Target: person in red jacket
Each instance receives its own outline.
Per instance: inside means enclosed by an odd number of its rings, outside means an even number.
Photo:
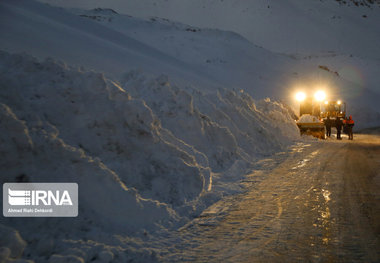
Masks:
[[[348,131],[349,140],[353,140],[353,132],[354,120],[353,120],[351,115],[350,115],[348,120],[346,120],[346,123]]]

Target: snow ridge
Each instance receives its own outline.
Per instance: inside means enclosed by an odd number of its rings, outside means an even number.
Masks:
[[[102,74],[69,67],[63,63],[48,59],[42,62],[24,54],[12,55],[1,51],[0,56],[0,153],[2,182],[18,181],[49,182],[78,182],[80,191],[79,218],[70,220],[42,220],[30,221],[12,220],[12,225],[17,228],[30,245],[25,249],[33,251],[33,247],[39,245],[32,239],[36,236],[29,229],[35,229],[39,223],[46,225],[42,233],[52,231],[56,237],[55,251],[60,254],[73,248],[73,244],[63,240],[62,232],[74,240],[86,238],[108,243],[115,238],[110,236],[123,232],[132,236],[145,231],[155,231],[161,227],[172,228],[184,223],[218,198],[227,188],[217,187],[224,181],[236,182],[257,158],[285,148],[299,136],[297,128],[287,109],[279,103],[268,99],[256,103],[247,93],[222,89],[213,93],[203,93],[191,87],[181,87],[171,84],[167,76],[150,77],[135,71],[127,73],[120,84],[105,78]],[[46,251],[42,249],[32,252],[35,258],[42,257]],[[81,249],[83,259],[95,255]],[[9,220],[4,218],[0,221],[6,224]]]

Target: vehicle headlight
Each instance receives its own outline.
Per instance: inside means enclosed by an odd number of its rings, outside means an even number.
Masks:
[[[296,100],[301,102],[301,101],[305,100],[306,96],[307,95],[303,92],[300,92],[296,93],[296,97],[295,95]]]
[[[326,93],[323,91],[317,91],[314,96],[316,97],[314,98],[318,101],[323,101],[326,97]]]

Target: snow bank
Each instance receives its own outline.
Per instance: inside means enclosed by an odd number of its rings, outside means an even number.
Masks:
[[[301,123],[321,123],[321,121],[315,116],[313,116],[309,114],[305,114],[300,117],[300,119],[296,122]]]
[[[40,123],[32,127],[30,132],[24,123],[18,119],[8,106],[0,103],[1,137],[2,146],[0,151],[2,172],[4,182],[20,181],[45,182],[64,182],[68,181],[77,182],[80,189],[81,208],[84,217],[93,217],[99,219],[99,223],[104,224],[104,228],[122,227],[126,228],[130,225],[147,227],[157,221],[170,217],[172,212],[164,205],[154,201],[141,199],[135,190],[127,188],[117,175],[109,169],[98,159],[93,159],[85,154],[83,150],[72,147],[57,137],[53,127],[45,127]],[[100,215],[107,215],[107,220],[103,219]],[[151,216],[141,220],[147,213]],[[53,130],[49,132],[49,128]]]
[[[161,227],[171,228],[183,223],[191,216],[199,213],[221,195],[218,182],[236,182],[257,158],[285,148],[299,136],[297,128],[287,109],[279,103],[267,99],[257,103],[245,92],[235,92],[222,89],[216,92],[204,93],[192,87],[179,87],[170,83],[169,78],[165,76],[154,78],[135,72],[127,73],[121,84],[105,78],[102,74],[76,69],[50,59],[40,62],[27,55],[12,55],[0,52],[0,164],[1,182],[77,182],[79,186],[79,217],[64,219],[40,219],[24,221],[20,219],[1,219],[0,223],[18,229],[28,244],[26,250],[37,258],[48,259],[52,262],[80,262],[96,258],[100,262],[109,262],[115,255],[122,262],[134,257],[147,258],[147,262],[156,260],[151,251],[145,250],[132,239],[128,245],[137,247],[130,257],[124,255],[126,241],[116,236],[124,233],[134,235],[154,231]],[[116,246],[110,251],[95,242],[111,243]],[[1,254],[14,253],[10,245]],[[44,226],[37,234],[32,230]]]
[[[0,225],[0,237],[1,235],[0,244],[0,256],[1,262],[3,262],[8,259],[17,258],[21,256],[27,244],[26,243],[21,237],[18,232],[10,228]]]
[[[189,87],[181,88],[171,84],[166,76],[151,78],[135,72],[127,73],[121,86],[98,73],[80,71],[49,59],[41,63],[25,55],[10,55],[2,52],[0,70],[2,90],[0,91],[1,101],[10,106],[19,119],[27,121],[18,130],[43,130],[56,140],[60,140],[63,147],[92,159],[113,172],[120,182],[136,189],[143,197],[157,200],[177,206],[196,199],[202,192],[210,188],[211,172],[222,172],[228,169],[238,160],[244,160],[249,164],[260,155],[270,154],[286,146],[294,139],[298,137],[298,131],[286,108],[279,103],[266,100],[259,102],[256,107],[254,100],[244,92],[235,92],[223,89],[213,93],[204,93]],[[30,144],[31,139],[25,138],[24,146]]]
[[[61,138],[64,142],[105,165],[119,176],[122,182],[139,190],[143,196],[156,199],[173,204],[181,204],[188,200],[196,198],[207,186],[209,174],[206,170],[201,169],[192,155],[179,147],[180,143],[169,142],[160,134],[166,132],[161,129],[159,121],[143,101],[131,98],[129,94],[112,82],[105,80],[102,74],[89,72],[84,73],[69,69],[64,65],[60,65],[52,61],[47,61],[40,63],[24,56],[14,56],[2,55],[4,62],[2,66],[1,81],[4,87],[1,92],[2,96],[21,119],[29,120],[28,124],[33,128],[40,129],[47,125],[55,137]]]
[[[122,87],[135,97],[142,98],[156,114],[161,121],[163,127],[170,129],[174,135],[193,147],[206,156],[211,168],[218,172],[228,169],[235,161],[242,159],[249,163],[260,155],[267,155],[286,147],[291,141],[299,136],[299,132],[288,110],[280,103],[267,100],[260,101],[257,106],[251,96],[242,91],[236,92],[225,89],[220,89],[215,92],[203,92],[191,87],[181,88],[175,85],[171,84],[167,76],[163,75],[156,78],[150,78],[135,71],[126,74],[122,82]]]

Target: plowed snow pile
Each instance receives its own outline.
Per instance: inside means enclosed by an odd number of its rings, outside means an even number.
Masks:
[[[281,104],[268,99],[256,103],[247,93],[224,90],[205,94],[192,87],[179,87],[172,85],[167,76],[150,77],[138,72],[127,73],[121,82],[117,83],[105,78],[102,74],[71,68],[62,63],[49,59],[41,63],[28,55],[12,55],[1,51],[0,56],[0,168],[1,182],[77,182],[79,186],[79,214],[78,218],[54,219],[35,218],[26,221],[21,218],[1,218],[2,225],[13,225],[21,234],[2,226],[1,258],[18,258],[25,246],[23,239],[27,240],[26,254],[39,262],[78,262],[95,259],[99,262],[123,262],[136,257],[154,261],[155,256],[134,239],[127,239],[126,235],[137,237],[152,233],[161,228],[171,228],[179,226],[231,189],[221,186],[223,182],[237,182],[258,158],[286,148],[293,140],[298,138],[298,130],[287,109]]]
[[[321,121],[315,116],[313,116],[309,114],[305,114],[303,115],[302,115],[298,121],[300,123],[320,123]]]

